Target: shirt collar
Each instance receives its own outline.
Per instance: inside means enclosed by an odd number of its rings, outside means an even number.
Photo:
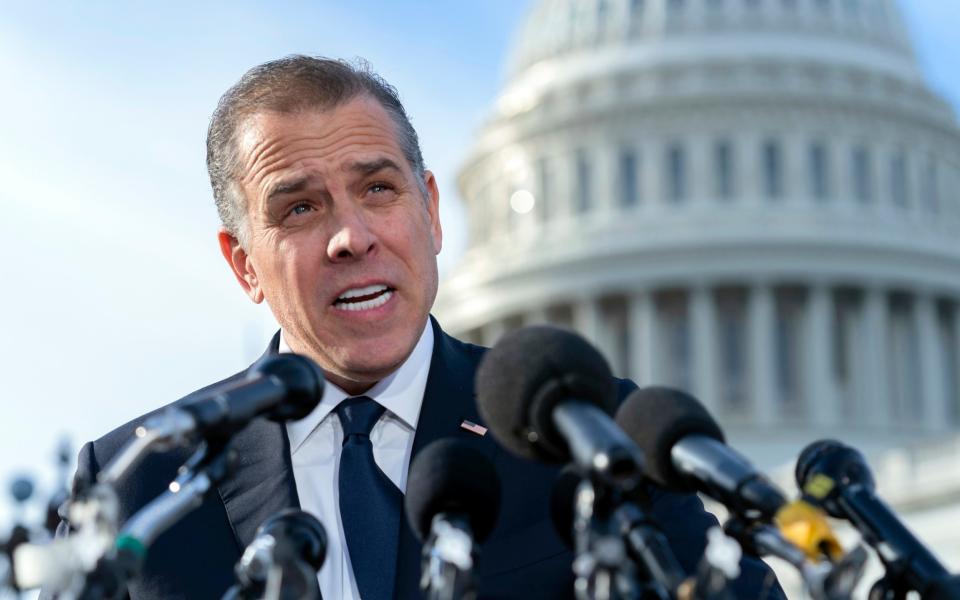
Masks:
[[[412,352],[398,369],[377,383],[363,395],[373,399],[398,418],[412,430],[416,430],[426,385],[434,344],[434,334],[429,318],[421,335]],[[313,431],[341,401],[351,396],[347,392],[326,380],[324,384],[323,398],[316,408],[306,417],[298,421],[291,421],[286,424],[291,453],[295,453]],[[279,346],[279,353],[292,352],[281,331]]]

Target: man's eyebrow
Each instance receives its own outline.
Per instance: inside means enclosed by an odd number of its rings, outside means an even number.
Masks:
[[[286,181],[281,181],[274,185],[267,195],[267,199],[270,200],[278,196],[304,191],[309,183],[309,177],[306,176]]]
[[[396,162],[389,158],[383,158],[371,161],[358,161],[350,163],[345,166],[345,170],[358,172],[364,175],[369,175],[385,169],[391,169],[399,172],[403,170]]]

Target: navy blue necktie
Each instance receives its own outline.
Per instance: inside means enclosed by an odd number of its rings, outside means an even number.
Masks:
[[[392,597],[403,495],[375,463],[369,434],[385,409],[369,397],[362,396],[345,399],[335,409],[343,428],[344,437],[339,466],[339,504],[344,532],[354,574],[362,600],[388,600]]]

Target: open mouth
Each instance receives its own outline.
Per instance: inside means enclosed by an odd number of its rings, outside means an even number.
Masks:
[[[344,292],[335,300],[333,304],[336,308],[349,311],[358,311],[374,309],[386,303],[392,296],[395,290],[383,284],[376,284],[364,287],[350,289]]]

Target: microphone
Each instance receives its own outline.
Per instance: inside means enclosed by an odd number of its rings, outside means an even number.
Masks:
[[[418,539],[424,543],[421,588],[434,600],[472,597],[475,592],[473,574],[478,545],[486,539],[494,528],[500,507],[500,481],[491,461],[481,452],[464,442],[449,438],[435,441],[418,453],[410,467],[404,501],[407,518]]]
[[[202,393],[199,397],[177,407],[191,416],[196,430],[208,436],[227,436],[244,427],[254,418],[262,415],[275,421],[299,420],[310,414],[322,398],[325,379],[322,370],[311,360],[298,354],[284,353],[270,356],[253,366],[242,380],[221,385]]]
[[[115,484],[128,473],[150,452],[186,444],[194,438],[202,437],[223,442],[232,434],[246,426],[254,418],[261,415],[278,422],[301,419],[310,414],[322,398],[325,378],[319,367],[310,358],[290,353],[269,356],[252,366],[242,379],[221,384],[200,393],[196,398],[173,406],[151,417],[135,430],[134,436],[98,475],[97,482],[107,484]]]
[[[278,590],[277,597],[285,599],[321,599],[316,573],[324,563],[327,546],[327,539],[324,527],[313,515],[298,509],[286,509],[271,516],[258,528],[255,538],[247,547],[235,568],[238,584],[228,591],[224,598],[265,598],[269,589]],[[275,578],[279,578],[276,584],[270,585]]]
[[[477,372],[476,385],[479,409],[495,438],[511,452],[534,461],[561,464],[572,460],[583,470],[600,476],[619,486],[632,487],[638,482],[642,473],[643,458],[636,446],[610,419],[617,402],[616,383],[604,358],[585,340],[574,332],[547,326],[533,326],[519,329],[508,334],[484,355]]]
[[[833,440],[820,440],[810,444],[801,453],[797,462],[795,474],[797,483],[806,496],[811,498],[832,516],[850,521],[877,552],[887,568],[887,578],[918,592],[925,598],[933,596],[934,589],[938,595],[950,588],[957,589],[956,581],[936,558],[904,525],[885,502],[875,494],[874,478],[862,454],[855,449]]]
[[[647,387],[632,392],[617,411],[616,421],[638,444],[648,459],[647,474],[654,482],[669,490],[687,493],[697,491],[702,492],[723,504],[737,516],[751,522],[775,523],[783,536],[798,547],[810,558],[817,559],[824,553],[832,560],[839,560],[844,552],[821,511],[803,501],[788,502],[782,492],[745,458],[725,444],[724,436],[719,426],[701,404],[688,393],[665,387]]]
[[[687,393],[666,387],[648,387],[633,391],[616,413],[616,421],[642,449],[648,461],[646,474],[661,486],[674,491],[687,492],[701,491],[719,501],[737,514],[752,520],[759,519],[769,521],[786,502],[784,495],[744,458],[726,444],[722,430],[700,403]]]

